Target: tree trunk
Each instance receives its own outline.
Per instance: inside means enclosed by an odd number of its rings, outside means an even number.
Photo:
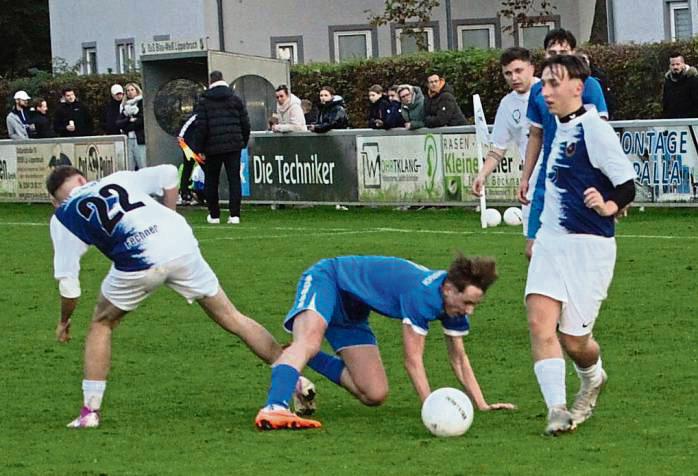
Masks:
[[[607,4],[607,0],[596,0],[594,15],[589,42],[592,44],[608,44],[608,27]]]

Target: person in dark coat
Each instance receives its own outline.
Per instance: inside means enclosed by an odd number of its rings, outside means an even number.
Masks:
[[[241,191],[240,170],[240,160],[241,150],[247,147],[250,134],[250,124],[247,109],[241,98],[232,91],[220,71],[211,71],[210,76],[210,85],[208,90],[204,92],[195,110],[197,118],[193,151],[205,155],[205,192],[209,214],[207,218],[208,223],[216,224],[220,223],[220,208],[218,191],[221,167],[225,166],[226,173],[229,184],[229,224],[240,224]]]
[[[465,117],[462,112],[453,93],[453,89],[445,81],[445,79],[438,74],[432,74],[427,78],[428,86],[428,96],[425,101],[424,114],[424,119],[426,127],[433,128],[439,127],[465,125],[466,121]]]
[[[322,133],[334,129],[344,129],[349,127],[348,118],[344,105],[344,101],[342,97],[335,94],[334,89],[328,86],[324,86],[320,91],[319,96],[321,104],[320,103],[318,118],[316,123],[308,128],[314,132]]]
[[[118,127],[117,122],[121,115],[122,103],[124,96],[124,88],[119,84],[115,84],[111,86],[111,97],[105,105],[102,112],[101,125],[105,134],[110,135],[117,135],[122,134],[122,130]]]
[[[387,110],[391,104],[383,93],[383,89],[379,84],[374,84],[369,88],[368,97],[369,101],[368,110],[368,127],[374,129],[386,129],[386,122]]]
[[[396,128],[405,128],[405,121],[401,111],[402,104],[399,98],[398,90],[399,86],[397,84],[392,86],[387,89],[387,97],[390,103],[387,116],[389,129]]]
[[[687,65],[682,54],[678,52],[674,52],[670,54],[670,68],[665,75],[665,80],[663,92],[663,118],[694,118],[698,117],[698,70],[694,67]]]
[[[307,99],[301,99],[301,106],[303,110],[306,123],[306,127],[315,124],[317,121],[318,111],[311,101]]]
[[[54,129],[57,134],[62,137],[88,136],[92,135],[92,124],[90,115],[88,111],[77,99],[75,92],[73,88],[68,87],[63,89],[63,101],[56,110],[54,118]]]
[[[35,126],[35,131],[32,138],[51,138],[55,137],[55,133],[52,128],[51,122],[48,116],[48,110],[47,101],[41,97],[34,100],[34,106],[32,116],[32,121]]]

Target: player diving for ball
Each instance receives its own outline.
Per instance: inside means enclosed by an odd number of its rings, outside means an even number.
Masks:
[[[423,361],[424,348],[430,321],[440,321],[444,331],[450,364],[456,376],[478,409],[483,411],[515,408],[511,403],[488,403],[481,390],[463,345],[463,338],[470,330],[469,317],[497,276],[494,261],[486,258],[455,258],[448,271],[428,269],[405,259],[375,256],[345,256],[321,260],[304,272],[299,281],[294,305],[285,318],[284,328],[293,334],[293,342],[274,363],[266,405],[260,410],[255,420],[256,427],[266,430],[290,428],[316,428],[321,426],[320,422],[299,417],[288,410],[289,401],[297,385],[299,374],[306,365],[347,390],[365,405],[376,406],[384,402],[388,394],[388,383],[375,336],[368,322],[369,312],[374,311],[385,316],[401,320],[406,370],[420,399],[424,401],[431,391]],[[320,350],[324,337],[338,355],[330,355]]]
[[[111,339],[113,331],[127,313],[135,309],[159,286],[166,284],[190,302],[197,301],[210,318],[227,331],[238,336],[259,357],[267,363],[277,361],[282,349],[269,332],[256,322],[238,311],[221,288],[216,276],[202,256],[192,230],[184,218],[175,212],[178,189],[178,171],[172,164],[140,169],[136,172],[121,171],[94,182],[88,182],[79,170],[70,166],[59,166],[50,173],[46,185],[56,211],[50,220],[50,232],[54,248],[54,274],[59,283],[61,299],[61,314],[56,333],[59,342],[67,342],[70,338],[70,319],[76,307],[81,293],[79,281],[80,259],[90,245],[94,245],[114,263],[103,282],[85,344],[83,392],[84,404],[79,416],[67,425],[74,428],[98,427],[100,420],[100,410],[111,360]],[[315,403],[304,398],[314,396],[313,385],[306,379],[299,379],[300,410]],[[161,205],[152,196],[162,196]]]

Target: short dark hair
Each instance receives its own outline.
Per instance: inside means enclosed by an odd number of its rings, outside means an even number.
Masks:
[[[379,94],[383,94],[383,90],[382,86],[378,84],[375,84],[369,87],[369,92],[373,92]]]
[[[544,49],[547,49],[550,45],[558,43],[559,44],[568,43],[571,49],[576,49],[576,38],[569,30],[561,29],[554,29],[549,31],[545,37],[544,42]]]
[[[578,79],[584,82],[591,75],[588,63],[580,56],[575,54],[576,55],[556,55],[549,58],[543,62],[541,71],[543,71],[547,68],[551,68],[553,71],[561,67],[564,67],[570,79]]]
[[[532,64],[532,57],[531,53],[528,49],[521,47],[515,46],[507,49],[501,54],[500,59],[500,66],[505,67],[515,60],[519,60],[527,62]]]
[[[466,257],[461,254],[459,254],[450,265],[447,274],[447,280],[453,284],[460,293],[469,285],[475,286],[485,292],[497,280],[496,264],[494,258],[486,257]]]
[[[68,92],[75,91],[73,87],[64,87],[61,92],[62,96],[66,96],[64,95]]]
[[[334,89],[330,86],[322,86],[320,89],[320,91],[324,91],[323,90],[327,91],[333,96],[336,94]]]
[[[445,76],[444,76],[438,72],[434,71],[427,71],[426,79],[427,78],[428,78],[435,75],[440,79],[445,79]]]
[[[221,71],[215,70],[211,72],[209,76],[210,82],[211,83],[212,83],[223,80],[223,75]]]
[[[79,169],[69,165],[62,165],[54,168],[52,172],[48,176],[46,180],[46,187],[49,194],[55,197],[55,193],[63,184],[67,179],[75,175],[85,176]]]
[[[669,54],[669,58],[671,59],[673,58],[680,57],[683,59],[684,59],[684,55],[680,52],[675,50],[676,51],[671,51]]]
[[[399,88],[399,85],[396,84],[391,86],[387,89],[388,92],[393,91],[397,93]]]
[[[276,92],[283,91],[284,91],[286,95],[289,95],[289,90],[287,86],[288,85],[282,84],[275,89]]]

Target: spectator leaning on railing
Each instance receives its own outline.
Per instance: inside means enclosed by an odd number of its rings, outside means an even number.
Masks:
[[[334,129],[345,129],[349,127],[348,118],[344,105],[344,101],[342,97],[335,94],[334,89],[328,86],[323,86],[319,92],[320,105],[317,123],[309,127],[310,131],[322,133]]]
[[[272,132],[302,132],[307,130],[305,118],[301,104],[301,100],[296,96],[290,93],[286,85],[280,85],[276,90],[275,95],[277,103],[276,111],[277,113],[278,123],[271,126]]]
[[[368,127],[375,129],[390,129],[404,126],[404,122],[401,115],[399,103],[394,103],[389,100],[387,96],[383,94],[383,88],[379,85],[375,84],[369,88],[368,96],[369,100]]]
[[[34,128],[31,122],[29,107],[28,108],[30,97],[25,91],[21,90],[15,93],[14,98],[15,106],[11,109],[6,118],[6,122],[9,138],[17,140],[29,139],[29,134]]]
[[[419,87],[403,84],[398,87],[398,95],[402,105],[401,110],[402,116],[405,122],[404,126],[408,129],[416,129],[424,127],[424,97]]]
[[[35,127],[35,138],[50,138],[55,137],[55,133],[52,128],[50,120],[48,116],[48,108],[47,101],[41,97],[34,100],[34,107],[32,112],[31,119]]]
[[[427,79],[428,85],[428,96],[425,101],[424,110],[424,121],[426,126],[431,128],[449,126],[465,125],[466,121],[454,95],[452,87],[446,83],[445,79],[436,73],[429,75]]]

